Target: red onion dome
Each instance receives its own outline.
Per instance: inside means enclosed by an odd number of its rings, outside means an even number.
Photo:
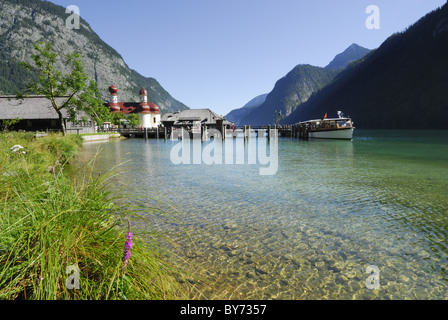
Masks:
[[[140,103],[140,105],[142,108],[143,113],[148,113],[150,112],[150,108],[148,103],[147,102],[144,102]]]
[[[148,94],[146,89],[142,88],[140,91],[140,96],[147,96]]]
[[[117,94],[118,90],[116,86],[115,85],[111,85],[109,88],[109,90],[110,94],[115,95],[113,94]]]
[[[159,107],[155,104],[151,103],[150,106],[150,111],[153,112],[160,112],[160,111]]]
[[[110,111],[113,112],[120,112],[120,106],[118,105],[110,105]]]

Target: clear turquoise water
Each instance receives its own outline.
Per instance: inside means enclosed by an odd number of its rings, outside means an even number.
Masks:
[[[117,188],[124,186],[133,196],[129,201],[171,211],[175,207],[174,220],[161,215],[147,214],[153,227],[170,240],[161,240],[174,254],[172,262],[195,271],[191,281],[200,292],[193,298],[250,299],[448,299],[448,131],[377,131],[357,130],[353,141],[304,141],[279,137],[278,152],[279,159],[277,175],[259,176],[260,165],[192,165],[174,165],[170,159],[170,150],[179,142],[136,139],[103,143],[85,143],[82,158],[89,158],[100,149],[96,162],[97,170],[105,171],[119,164],[122,172],[110,187]],[[366,268],[370,265],[377,266],[379,271],[379,289],[368,289]]]

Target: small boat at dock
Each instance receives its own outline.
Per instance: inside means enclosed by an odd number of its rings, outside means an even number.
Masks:
[[[308,138],[323,139],[333,139],[352,140],[353,134],[355,128],[352,121],[350,117],[344,117],[342,112],[338,110],[338,118],[327,118],[326,114],[323,119],[311,120],[305,121],[298,123],[299,127],[306,128],[307,136]]]

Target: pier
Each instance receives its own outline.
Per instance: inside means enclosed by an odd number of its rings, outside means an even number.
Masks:
[[[170,136],[168,135],[169,131],[169,128],[163,127],[158,127],[156,128],[137,128],[123,129],[119,129],[119,132],[121,136],[128,138],[143,138],[147,139],[152,138],[156,139],[163,138],[165,139]]]
[[[242,137],[245,139],[252,137],[267,136],[269,140],[273,132],[277,132],[278,136],[304,139],[308,139],[308,126],[303,124],[297,124],[295,125],[286,125],[278,126],[274,125],[260,126],[235,126],[234,129],[230,126],[212,127],[203,126],[199,128],[183,127],[166,127],[162,126],[155,128],[142,128],[120,129],[119,132],[122,136],[129,138],[160,139],[166,139],[174,140],[187,138],[183,135],[188,134],[188,138],[196,138],[195,134],[201,134],[202,139],[207,141],[207,133],[211,132],[211,130],[218,130],[221,134],[222,139],[237,137]]]

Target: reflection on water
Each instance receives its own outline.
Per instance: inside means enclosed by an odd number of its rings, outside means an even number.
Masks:
[[[169,201],[179,210],[176,221],[159,216],[150,216],[153,226],[171,239],[165,244],[179,255],[174,258],[181,266],[190,268],[200,280],[192,281],[202,293],[194,298],[255,299],[448,299],[447,255],[448,211],[448,132],[362,131],[358,129],[354,141],[303,141],[281,138],[278,145],[278,173],[272,176],[259,176],[259,165],[242,164],[218,165],[174,165],[170,160],[170,150],[179,142],[135,139],[98,144],[84,144],[83,157],[90,157],[100,146],[102,150],[97,160],[97,170],[106,170],[127,161],[122,167],[125,172],[113,183],[116,188],[126,185],[140,201],[152,205],[160,205],[154,199]],[[373,290],[366,286],[367,275],[366,268],[371,265],[379,268],[379,289]]]

